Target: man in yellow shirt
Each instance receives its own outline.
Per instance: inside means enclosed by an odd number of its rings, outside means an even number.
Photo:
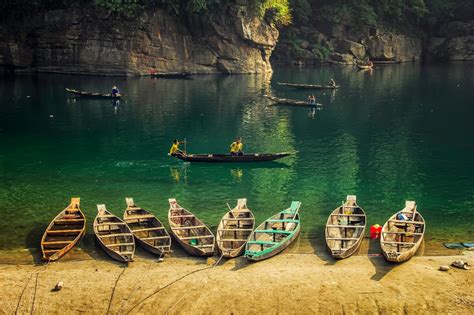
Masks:
[[[169,155],[181,155],[185,154],[179,149],[179,144],[184,143],[182,142],[181,142],[176,139],[175,138],[169,152]]]
[[[242,140],[239,136],[230,146],[230,154],[234,156],[240,156],[244,154],[242,148],[243,150],[243,145]]]

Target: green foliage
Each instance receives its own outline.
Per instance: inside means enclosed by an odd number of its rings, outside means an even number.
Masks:
[[[292,14],[293,18],[297,23],[301,24],[305,24],[309,23],[312,17],[312,11],[311,6],[308,0],[290,0],[290,6],[292,10]]]
[[[292,19],[290,7],[289,0],[255,0],[254,7],[258,12],[260,17],[265,19],[270,22],[279,25],[287,25],[291,23]]]

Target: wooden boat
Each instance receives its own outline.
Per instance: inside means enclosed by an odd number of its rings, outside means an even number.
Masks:
[[[269,95],[265,95],[263,96],[269,99],[273,102],[270,106],[281,105],[295,106],[314,107],[320,107],[323,105],[319,103],[311,104],[310,104],[306,101],[295,100],[283,98],[274,97]]]
[[[161,78],[180,79],[188,79],[192,74],[193,73],[185,72],[153,72],[149,75],[152,77],[157,78]]]
[[[260,261],[274,256],[281,252],[291,244],[298,236],[300,232],[300,218],[298,212],[302,202],[296,201],[292,201],[290,208],[286,209],[271,217],[258,226],[250,235],[246,245],[245,256],[248,259],[252,261]]]
[[[300,89],[337,89],[341,86],[337,85],[336,86],[330,85],[325,85],[307,84],[303,84],[285,83],[278,83],[278,85],[290,87]]]
[[[169,223],[171,230],[171,234],[186,252],[191,255],[204,257],[213,255],[215,246],[215,237],[209,228],[197,217],[189,211],[183,208],[177,203],[176,199],[169,199],[170,208],[168,214]]]
[[[363,209],[356,204],[356,196],[352,195],[348,195],[346,201],[343,205],[338,207],[330,214],[326,224],[325,235],[327,246],[334,258],[341,259],[351,256],[360,246],[364,238],[366,225],[366,215]]]
[[[123,220],[109,212],[102,203],[97,205],[98,213],[94,220],[93,226],[94,232],[98,242],[100,245],[110,257],[121,262],[129,262],[133,261],[135,250],[135,241],[131,230]]]
[[[210,162],[214,163],[227,162],[254,162],[271,161],[275,160],[291,155],[291,153],[285,152],[280,153],[247,153],[239,156],[235,156],[228,154],[194,154],[176,155],[172,155],[175,157],[182,160],[192,162]]]
[[[364,65],[356,64],[356,67],[360,70],[368,70],[373,69],[373,66],[368,65]]]
[[[415,201],[406,201],[405,208],[391,216],[382,228],[380,242],[383,253],[387,260],[393,262],[403,262],[409,260],[417,251],[423,240],[426,227],[424,218],[421,215],[417,210]],[[400,213],[404,215],[404,219],[399,218]]]
[[[66,91],[71,93],[75,96],[91,98],[102,98],[115,99],[119,99],[123,96],[120,94],[114,96],[110,93],[104,94],[106,93],[99,93],[80,91],[72,89],[66,88]]]
[[[78,243],[85,233],[86,225],[86,218],[80,209],[80,198],[71,198],[71,203],[53,219],[48,226],[41,239],[41,248],[43,256],[43,260],[48,261],[53,261],[57,260],[63,256],[73,248]]]
[[[254,229],[255,221],[254,215],[247,207],[246,203],[247,199],[238,199],[236,207],[227,212],[223,217],[218,225],[216,237],[218,248],[224,258],[234,258],[242,254],[249,236]]]
[[[124,212],[123,218],[132,232],[138,244],[148,251],[161,256],[166,253],[170,253],[171,239],[164,226],[158,218],[150,212],[135,205],[133,198],[126,198],[127,209]]]

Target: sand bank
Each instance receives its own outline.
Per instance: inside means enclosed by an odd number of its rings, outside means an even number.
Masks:
[[[403,264],[397,265],[389,264],[380,256],[355,256],[342,261],[336,261],[320,255],[287,252],[269,260],[251,264],[242,258],[223,262],[215,268],[210,268],[205,259],[192,258],[182,255],[166,258],[164,262],[158,263],[150,256],[140,252],[135,262],[126,267],[103,257],[93,257],[83,254],[44,266],[30,264],[0,264],[0,289],[2,293],[0,308],[2,314],[13,314],[18,307],[19,313],[29,313],[33,310],[36,314],[106,314],[174,313],[197,314],[201,313],[212,314],[298,313],[343,314],[404,314],[440,313],[447,314],[474,314],[474,283],[473,270],[452,269],[447,272],[438,271],[438,266],[448,264],[455,259],[474,260],[474,252],[461,256],[418,256]],[[64,288],[58,292],[50,291],[59,280],[64,281]]]

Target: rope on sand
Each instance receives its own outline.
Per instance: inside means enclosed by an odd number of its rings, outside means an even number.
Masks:
[[[34,312],[35,302],[37,289],[39,273],[38,271],[36,274],[36,279],[35,283],[34,292],[33,298],[31,312],[30,310],[30,315],[32,315]]]
[[[112,303],[116,289],[118,283],[121,277],[124,273],[125,272],[125,268],[124,268],[117,278],[115,282],[114,286],[112,290],[111,295],[108,306],[106,313],[106,315],[109,314]]]
[[[193,274],[207,269],[212,268],[212,266],[209,266],[202,268],[188,273],[177,279],[158,289],[147,296],[145,297],[130,308],[126,313],[127,315],[139,305],[161,291],[165,289],[179,281]]]
[[[34,274],[31,274],[27,281],[27,282],[24,287],[21,293],[18,301],[17,304],[15,312],[15,314],[18,314],[19,309],[21,302],[23,296],[25,291],[26,291],[26,289],[33,275]]]

